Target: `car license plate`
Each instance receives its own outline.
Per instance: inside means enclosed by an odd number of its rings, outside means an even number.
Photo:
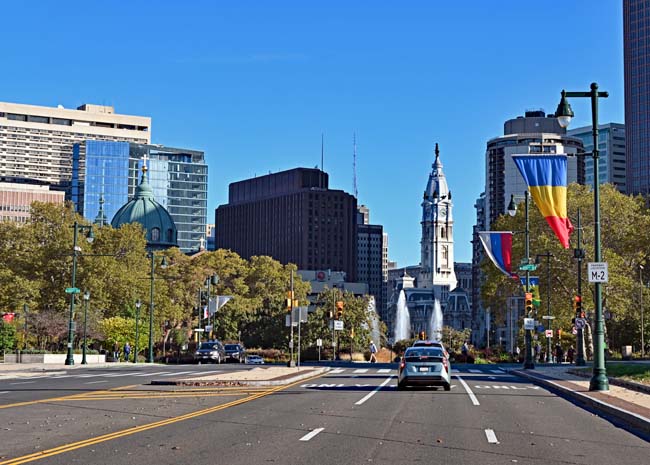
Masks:
[[[429,371],[428,368],[429,367],[419,367],[419,371],[421,372],[425,372]]]

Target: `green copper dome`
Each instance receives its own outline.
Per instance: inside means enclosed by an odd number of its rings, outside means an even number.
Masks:
[[[177,228],[171,216],[165,208],[154,200],[153,191],[146,178],[146,165],[143,165],[141,183],[137,186],[134,197],[117,211],[112,220],[111,224],[114,228],[118,228],[122,225],[137,222],[141,224],[146,232],[147,247],[150,249],[164,249],[177,246]]]

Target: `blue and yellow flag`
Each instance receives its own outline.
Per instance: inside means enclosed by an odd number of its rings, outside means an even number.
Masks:
[[[574,228],[567,216],[566,198],[567,194],[567,155],[512,155],[515,163],[529,187],[532,198],[549,225],[565,248],[569,248],[569,237]]]

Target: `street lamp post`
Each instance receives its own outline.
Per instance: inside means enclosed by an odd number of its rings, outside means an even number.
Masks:
[[[87,289],[84,293],[83,298],[85,302],[84,313],[83,341],[82,352],[82,359],[81,364],[87,364],[87,357],[86,359],[87,351],[87,345],[86,341],[87,333],[87,315],[90,296],[90,293]]]
[[[75,295],[78,291],[75,286],[76,282],[76,273],[77,255],[81,248],[77,245],[78,233],[80,231],[87,231],[86,237],[87,243],[93,243],[94,237],[92,225],[82,225],[75,221],[73,225],[74,230],[73,237],[73,259],[71,281],[71,288],[67,291],[71,294],[68,331],[67,352],[67,356],[65,361],[65,365],[74,365],[73,346],[73,321],[74,315]]]
[[[211,285],[216,286],[218,284],[219,278],[217,274],[214,274],[206,279],[207,293],[208,322],[211,326],[210,334],[214,334],[215,325],[216,319],[216,308],[218,304],[218,295],[217,298],[217,302],[215,302],[215,311],[213,315],[214,316],[210,315],[210,305]]]
[[[528,329],[525,329],[525,352],[524,369],[533,369],[535,368],[533,356],[532,343],[532,330]],[[529,194],[527,189],[525,195],[525,255],[526,265],[530,265],[529,223]],[[517,208],[514,199],[514,195],[512,195],[507,211],[510,216],[515,216]],[[530,290],[530,272],[527,267],[526,272],[526,278],[525,291],[527,294]],[[527,318],[531,318],[532,315],[527,314]]]
[[[550,258],[555,256],[548,251],[544,254],[536,254],[536,259],[537,263],[541,257],[545,257],[547,260],[547,329],[550,330],[552,329],[552,321],[550,304],[551,292],[551,288],[550,281],[551,283],[550,264]],[[546,336],[547,342],[546,359],[546,363],[551,363],[552,359],[551,352],[551,338],[547,337]]]
[[[148,347],[147,356],[145,362],[148,363],[153,363],[154,359],[153,352],[153,326],[154,304],[154,283],[155,261],[156,255],[152,250],[148,254],[151,263],[150,272],[150,294],[149,317],[149,324]],[[165,269],[167,266],[166,256],[163,256],[161,262],[161,268]]]
[[[643,296],[643,292],[644,288],[642,276],[642,272],[644,268],[643,264],[639,264],[639,272],[640,294],[640,305],[641,327],[641,355],[643,359],[645,357],[644,340],[644,317]]]
[[[555,114],[561,127],[567,128],[574,114],[566,98],[570,97],[591,98],[592,120],[593,150],[592,152],[593,170],[594,216],[594,262],[601,262],[600,229],[600,205],[599,172],[598,127],[598,98],[608,98],[608,92],[599,92],[597,83],[591,83],[590,92],[567,92],[562,89],[561,100]],[[609,384],[606,372],[604,356],[604,327],[602,303],[602,291],[600,282],[594,282],[595,316],[596,320],[593,373],[590,383],[589,391],[609,391]]]
[[[133,363],[137,363],[138,348],[139,336],[139,322],[140,310],[142,303],[139,299],[135,302],[136,309],[135,328],[135,333],[134,354],[134,358]]]

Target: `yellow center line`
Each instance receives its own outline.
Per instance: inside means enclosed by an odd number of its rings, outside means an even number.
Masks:
[[[88,396],[107,393],[117,391],[123,389],[131,388],[138,385],[131,385],[118,388],[115,388],[107,390],[100,390],[89,392],[84,392],[70,395],[36,400],[19,402],[8,404],[4,404],[0,405],[0,409],[4,409],[17,407],[38,404],[46,403],[69,400],[82,399]]]
[[[88,446],[108,441],[130,435],[194,418],[255,400],[269,395],[279,391],[319,377],[326,373],[321,373],[312,377],[303,379],[287,385],[274,387],[266,391],[261,392],[223,404],[167,419],[129,428],[127,429],[80,441],[63,445],[50,449],[34,453],[0,462],[0,465],[17,465],[34,461],[71,451]]]

